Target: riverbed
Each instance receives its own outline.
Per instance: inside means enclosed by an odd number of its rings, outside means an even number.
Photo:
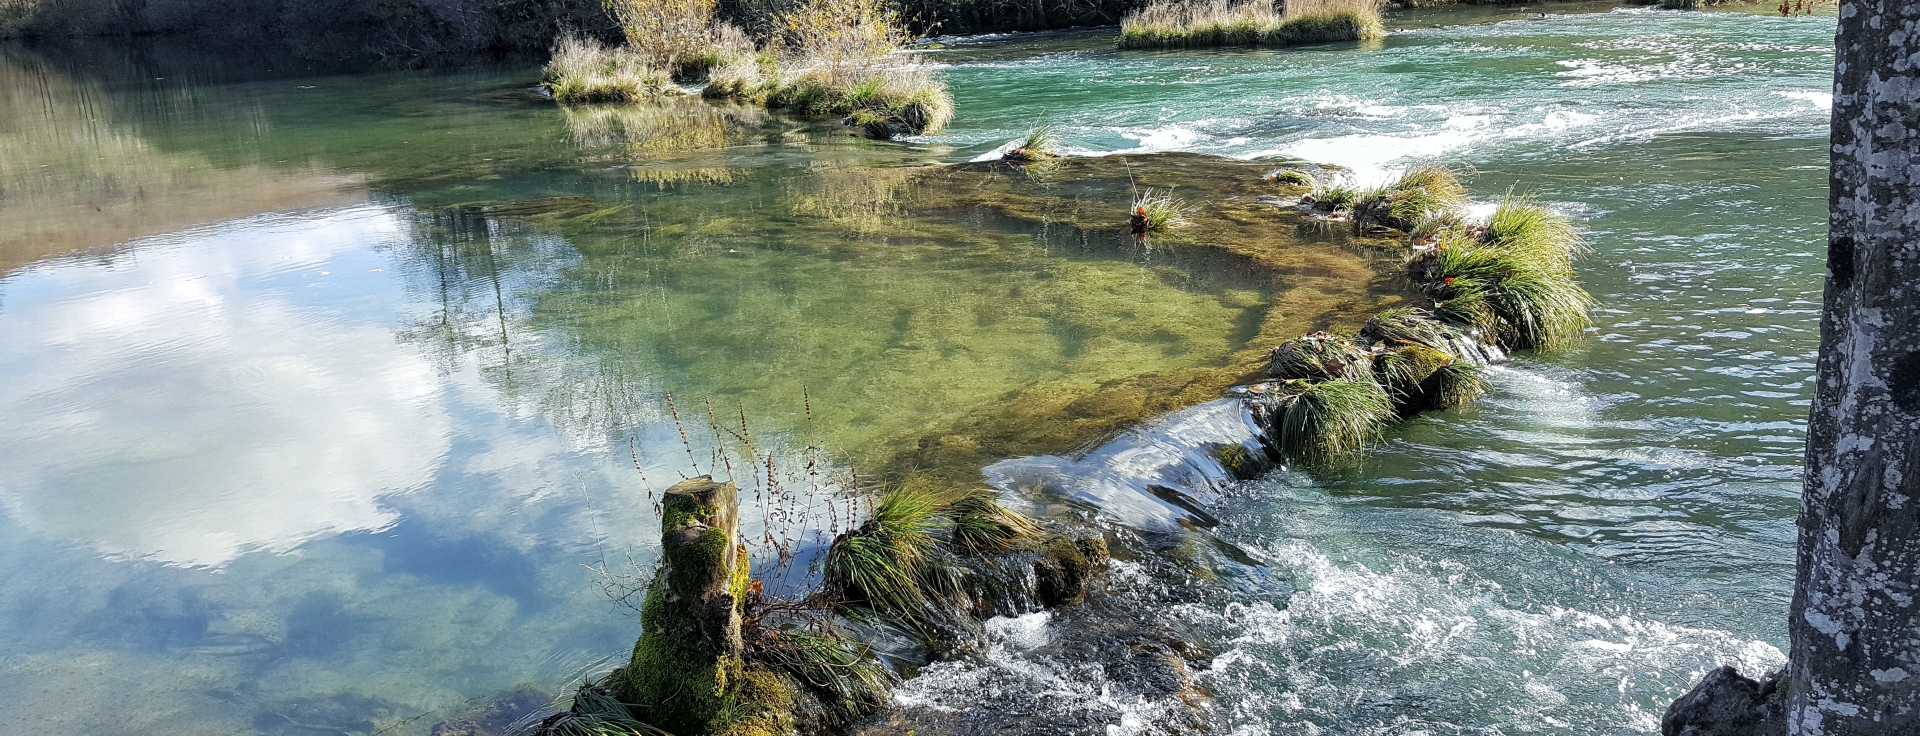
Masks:
[[[1231,586],[1151,612],[1206,634],[1219,720],[1232,733],[1647,734],[1667,702],[1713,665],[1761,669],[1783,662],[1803,428],[1817,340],[1833,19],[1550,5],[1549,9],[1399,14],[1384,41],[1275,50],[1112,51],[1102,31],[960,39],[920,54],[943,67],[959,110],[948,132],[886,143],[744,107],[561,110],[531,92],[538,70],[523,66],[337,75],[279,59],[6,50],[0,57],[0,219],[0,572],[0,697],[23,729],[101,733],[421,733],[510,692],[531,705],[622,659],[639,625],[599,584],[652,558],[653,494],[684,474],[735,471],[716,452],[743,421],[760,443],[849,472],[929,458],[996,459],[1061,451],[1179,398],[1200,400],[1276,335],[1347,324],[1394,294],[1339,233],[1199,226],[1185,237],[1138,243],[1096,222],[1142,184],[1264,217],[1252,181],[1281,160],[1343,166],[1364,181],[1428,159],[1461,167],[1479,202],[1523,193],[1579,219],[1589,230],[1580,280],[1603,304],[1583,344],[1499,366],[1486,401],[1397,426],[1362,464],[1281,472],[1231,489],[1211,532],[1273,569],[1284,586]],[[1071,664],[1007,656],[1047,637],[1045,617],[1004,624],[1001,654],[938,667],[901,692],[916,703],[961,708],[1017,685],[1132,734],[1150,732],[1168,704],[1113,701]],[[1051,175],[963,167],[1046,121],[1080,161]],[[1293,262],[1261,263],[1229,248],[1255,239]]]

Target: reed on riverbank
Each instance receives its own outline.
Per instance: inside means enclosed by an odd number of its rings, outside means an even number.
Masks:
[[[1279,46],[1371,39],[1385,36],[1378,0],[1286,0],[1283,8],[1276,9],[1270,0],[1251,0],[1235,3],[1230,0],[1155,0],[1123,19],[1117,46],[1122,49],[1268,45]]]
[[[644,55],[626,47],[609,47],[596,39],[571,34],[560,37],[552,52],[552,57],[544,69],[544,84],[555,100],[564,103],[635,102],[656,98],[675,91],[668,72],[655,65]]]
[[[702,94],[708,98],[740,100],[787,110],[796,114],[838,116],[875,138],[934,132],[944,127],[953,114],[951,94],[930,68],[900,53],[913,40],[898,10],[884,0],[807,0],[792,10],[772,17],[773,36],[757,56],[735,56],[715,70]]]

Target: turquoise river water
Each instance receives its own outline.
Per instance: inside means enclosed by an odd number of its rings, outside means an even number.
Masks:
[[[658,531],[649,490],[714,464],[705,401],[723,418],[746,411],[764,445],[828,447],[842,467],[880,461],[1004,400],[1229,360],[1276,287],[1233,262],[1130,249],[1067,227],[914,199],[926,165],[986,156],[1038,121],[1053,121],[1074,155],[1180,152],[1335,163],[1367,180],[1424,159],[1462,167],[1478,201],[1526,191],[1589,228],[1581,280],[1603,305],[1583,345],[1502,365],[1479,406],[1396,426],[1366,462],[1334,470],[1281,472],[1230,491],[1216,531],[1291,581],[1292,595],[1229,588],[1155,612],[1204,633],[1215,660],[1201,673],[1225,729],[1238,734],[1644,734],[1697,675],[1723,662],[1758,670],[1782,663],[1801,453],[1820,302],[1832,18],[1567,7],[1549,13],[1461,11],[1400,14],[1385,41],[1279,50],[1113,51],[1104,31],[959,40],[922,55],[943,67],[959,112],[944,134],[883,144],[747,108],[560,109],[530,94],[534,68],[330,75],[281,61],[0,49],[0,604],[0,702],[21,732],[115,734],[416,734],[506,692],[544,699],[625,654],[638,622],[604,595],[596,569],[646,563]],[[1018,686],[1101,718],[1110,734],[1149,733],[1172,704],[1115,699],[1075,663],[1023,660],[1009,654],[1045,635],[1046,615],[995,627],[1007,640],[972,660],[933,667],[898,697],[958,709]],[[683,446],[672,411],[700,430]]]

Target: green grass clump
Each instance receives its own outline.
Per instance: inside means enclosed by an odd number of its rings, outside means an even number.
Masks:
[[[880,493],[868,522],[834,539],[825,561],[824,581],[829,592],[849,604],[865,604],[881,615],[905,621],[920,620],[928,601],[922,587],[920,570],[935,542],[931,535],[939,505],[933,494],[914,486],[894,486]]]
[[[952,119],[952,97],[946,86],[923,66],[910,64],[876,65],[843,80],[818,70],[792,76],[766,75],[757,68],[752,71],[724,66],[704,90],[702,96],[756,102],[796,114],[844,117],[848,123],[864,129],[870,136],[883,139],[901,135],[937,132]]]
[[[1282,453],[1290,457],[1326,459],[1364,451],[1378,436],[1383,426],[1396,416],[1390,397],[1372,381],[1336,380],[1317,382],[1295,379],[1282,383],[1279,392],[1267,398],[1268,434]]]
[[[1284,169],[1267,174],[1265,180],[1270,183],[1288,186],[1301,186],[1313,188],[1318,188],[1318,181],[1310,174],[1304,171],[1291,169]]]
[[[1189,224],[1189,216],[1194,210],[1183,200],[1172,198],[1169,192],[1157,192],[1152,189],[1146,189],[1134,198],[1132,212],[1135,217],[1144,218],[1147,232],[1160,232],[1172,228]]]
[[[1432,260],[1426,270],[1435,276],[1423,287],[1435,298],[1435,315],[1456,323],[1485,329],[1513,348],[1554,348],[1571,342],[1590,325],[1589,310],[1595,305],[1591,297],[1573,281],[1571,272],[1539,258],[1519,255],[1504,248],[1476,245],[1458,239],[1418,257]]]
[[[1255,45],[1278,46],[1370,39],[1384,37],[1384,26],[1376,0],[1289,0],[1283,10],[1276,10],[1271,2],[1255,0],[1233,4],[1225,0],[1155,0],[1123,18],[1117,45],[1121,49]]]
[[[1318,210],[1329,211],[1350,210],[1361,198],[1362,192],[1352,186],[1343,184],[1321,183],[1309,194],[1313,199],[1312,203]]]
[[[759,628],[749,632],[748,659],[776,667],[818,695],[831,725],[843,728],[876,709],[886,699],[891,683],[889,673],[869,647],[832,627],[820,632]]]
[[[772,18],[774,37],[759,54],[735,54],[711,71],[702,96],[762,104],[801,115],[838,116],[875,138],[936,132],[949,122],[953,113],[951,93],[930,68],[898,54],[912,39],[898,10],[884,0],[806,0]]]
[[[1454,340],[1459,338],[1458,333],[1443,323],[1434,319],[1432,314],[1423,310],[1408,308],[1397,308],[1381,312],[1366,323],[1360,331],[1361,340],[1394,346],[1419,345],[1450,352]]]
[[[956,546],[979,551],[1003,551],[1014,547],[1040,533],[1040,527],[1029,518],[1000,504],[995,493],[989,490],[978,490],[947,505],[946,514],[953,522],[952,540]]]
[[[671,736],[667,732],[634,717],[632,712],[637,706],[621,702],[604,684],[586,684],[579,689],[569,710],[551,716],[520,733],[536,736]]]
[[[1420,166],[1409,170],[1388,186],[1362,194],[1354,207],[1356,228],[1375,223],[1403,231],[1413,231],[1429,220],[1457,215],[1468,203],[1465,189],[1454,170],[1439,166]]]
[[[1043,123],[1027,131],[1019,145],[1010,150],[1003,155],[1003,160],[1018,162],[1035,161],[1057,157],[1058,137],[1051,123]]]
[[[544,70],[544,84],[557,101],[569,103],[636,102],[655,98],[676,91],[668,73],[652,65],[645,56],[622,47],[608,47],[593,39],[575,35],[566,35],[559,39]]]
[[[1373,356],[1368,349],[1350,340],[1333,336],[1323,332],[1317,332],[1282,344],[1273,349],[1268,373],[1271,377],[1282,379],[1304,379],[1317,381],[1339,379],[1358,381],[1372,381],[1374,377],[1372,369]]]
[[[1574,257],[1585,251],[1584,238],[1570,219],[1534,202],[1530,198],[1509,196],[1498,205],[1480,233],[1479,240],[1487,246],[1498,249],[1515,257],[1532,261],[1542,269],[1570,272]]]

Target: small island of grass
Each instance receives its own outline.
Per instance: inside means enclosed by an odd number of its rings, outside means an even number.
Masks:
[[[1377,0],[1286,0],[1278,10],[1270,0],[1253,0],[1236,4],[1223,0],[1155,0],[1124,18],[1117,46],[1124,49],[1226,46],[1280,46],[1371,39],[1384,37],[1384,27]]]
[[[715,0],[616,0],[609,2],[627,35],[627,44],[611,48],[593,40],[569,36],[556,43],[544,86],[562,103],[636,102],[682,92],[673,82],[703,83],[702,96],[764,105],[803,115],[837,116],[875,138],[932,132],[944,127],[952,115],[951,94],[930,68],[900,53],[913,39],[898,11],[885,0],[805,0],[789,11],[774,13],[764,19],[769,30],[760,42],[714,16]]]

